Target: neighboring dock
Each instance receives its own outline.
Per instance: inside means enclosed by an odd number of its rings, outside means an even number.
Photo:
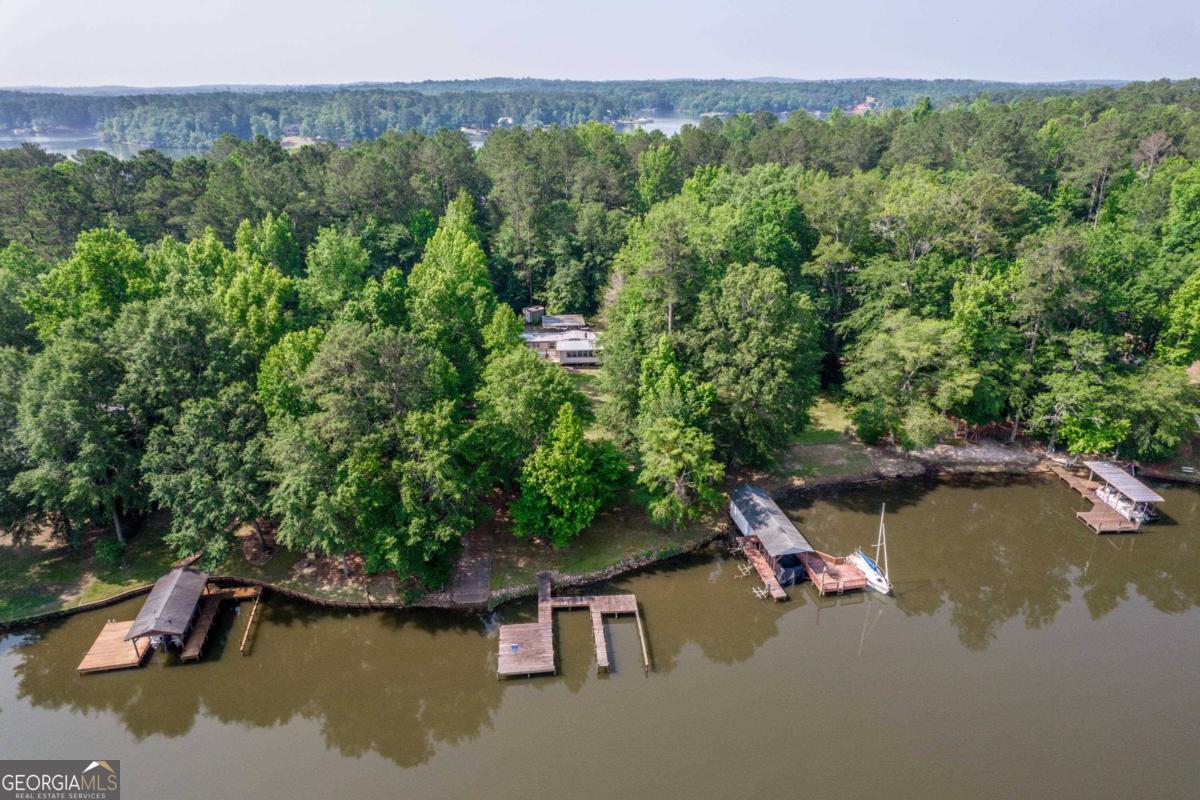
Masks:
[[[1090,510],[1076,513],[1077,518],[1098,534],[1113,533],[1133,533],[1141,531],[1141,523],[1123,515],[1099,497],[1098,491],[1107,485],[1132,502],[1143,504],[1154,502],[1161,502],[1162,498],[1132,476],[1105,462],[1085,462],[1092,471],[1092,476],[1096,476],[1095,467],[1102,467],[1108,477],[1104,482],[1084,478],[1057,464],[1049,463],[1049,469],[1093,505]],[[1120,473],[1119,477],[1107,470],[1108,466]]]
[[[499,677],[556,673],[553,618],[554,610],[588,609],[591,616],[598,671],[609,671],[611,667],[607,638],[602,620],[605,615],[633,614],[636,619],[645,669],[651,668],[644,628],[635,594],[568,596],[554,597],[552,593],[552,580],[549,573],[542,572],[537,574],[538,592],[538,622],[532,623],[501,625],[499,629],[499,647],[498,670]]]
[[[88,673],[123,669],[141,666],[152,649],[148,642],[142,642],[137,639],[127,641],[126,637],[134,621],[110,621],[105,624],[101,632],[77,668],[80,673]]]

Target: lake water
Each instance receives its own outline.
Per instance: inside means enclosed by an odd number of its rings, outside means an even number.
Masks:
[[[126,798],[490,797],[721,798],[805,796],[813,792],[853,797],[1193,797],[1200,794],[1200,547],[1200,491],[1166,487],[1165,519],[1138,536],[1097,537],[1074,518],[1079,497],[1054,478],[880,486],[797,500],[785,508],[816,547],[839,554],[874,540],[880,502],[887,501],[891,567],[898,594],[817,599],[810,586],[794,587],[788,603],[760,602],[720,548],[615,581],[605,589],[638,593],[655,669],[642,673],[636,624],[626,619],[608,624],[615,673],[596,676],[587,614],[557,614],[560,676],[497,681],[495,623],[532,619],[532,602],[503,607],[496,618],[419,613],[335,613],[268,597],[251,655],[237,654],[244,618],[231,612],[221,629],[226,638],[199,664],[177,665],[159,653],[145,669],[80,677],[74,669],[105,619],[134,617],[141,600],[10,635],[0,648],[0,751],[7,757],[120,758]]]
[[[90,149],[104,151],[123,159],[129,158],[146,147],[124,143],[108,142],[96,136],[79,135],[19,136],[9,134],[0,134],[0,149],[16,148],[26,142],[38,145],[48,152],[70,156],[82,149]],[[172,158],[181,158],[187,155],[202,155],[207,149],[159,147],[159,151]]]

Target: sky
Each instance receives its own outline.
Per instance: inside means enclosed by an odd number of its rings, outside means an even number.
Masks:
[[[1024,81],[1180,78],[1200,75],[1200,7],[1195,0],[1161,0],[1152,4],[1131,0],[1005,0],[820,0],[602,0],[404,0],[200,0],[183,4],[168,0],[0,0],[0,86],[45,86],[347,83],[503,76],[584,79],[745,78],[767,76],[818,79],[854,77],[967,78]]]

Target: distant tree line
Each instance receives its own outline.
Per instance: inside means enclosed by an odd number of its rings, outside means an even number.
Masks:
[[[982,100],[937,111],[928,102],[867,117],[752,114],[687,127],[678,135],[615,132],[603,124],[497,131],[477,152],[456,132],[394,134],[342,150],[327,144],[287,153],[271,140],[222,138],[207,156],[170,160],[151,150],[125,161],[91,150],[66,160],[30,146],[0,153],[0,516],[10,534],[48,523],[67,541],[98,525],[115,532],[154,507],[171,510],[170,545],[219,562],[239,525],[274,528],[278,541],[440,583],[460,537],[494,508],[507,506],[515,533],[567,544],[606,504],[633,497],[663,525],[679,525],[711,505],[728,466],[769,464],[805,426],[819,390],[842,396],[862,439],[922,447],[949,436],[956,420],[1026,433],[1069,451],[1161,459],[1196,432],[1197,392],[1185,369],[1200,358],[1200,94],[1193,85],[1156,83],[1003,104]],[[602,333],[601,404],[596,412],[569,375],[522,345],[517,308],[531,302],[595,316]]]
[[[885,108],[906,107],[926,96],[939,103],[974,98],[985,92],[998,101],[1084,90],[1089,84],[1021,84],[958,80],[867,80],[786,82],[705,80],[585,82],[518,79],[288,88],[266,91],[219,91],[100,94],[0,91],[0,129],[65,129],[93,131],[110,141],[174,148],[204,148],[226,133],[244,139],[260,135],[277,139],[286,132],[349,141],[373,139],[387,131],[432,133],[441,128],[489,127],[508,116],[518,125],[566,125],[631,117],[652,108],[658,114],[819,111],[848,108],[872,96]]]

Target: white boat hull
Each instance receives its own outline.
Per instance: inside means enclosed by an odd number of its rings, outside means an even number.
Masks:
[[[848,560],[863,573],[870,588],[882,594],[891,595],[893,586],[874,561],[863,554],[860,549],[848,556]]]

